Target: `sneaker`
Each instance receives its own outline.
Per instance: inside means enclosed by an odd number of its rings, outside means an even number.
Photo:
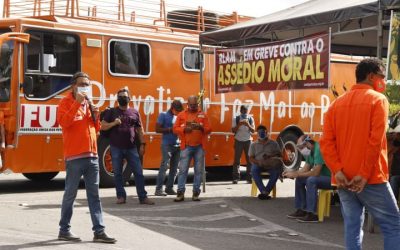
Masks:
[[[233,180],[232,183],[234,184],[238,184],[238,180]]]
[[[172,188],[170,189],[166,189],[165,192],[167,195],[177,195],[177,192]]]
[[[167,193],[163,192],[165,191],[160,190],[156,190],[154,195],[157,196],[167,196]]]
[[[300,218],[301,218],[307,215],[307,212],[304,211],[300,209],[297,209],[295,212],[288,215],[286,216],[289,218],[295,219]]]
[[[154,205],[155,203],[155,202],[146,197],[146,198],[140,201],[140,204],[145,205]]]
[[[67,241],[73,241],[80,242],[81,240],[82,239],[78,236],[70,232],[59,232],[58,239],[58,240]]]
[[[184,192],[182,192],[178,191],[177,194],[177,196],[174,200],[174,202],[180,202],[184,201]]]
[[[266,194],[262,194],[262,193],[258,195],[258,198],[261,200],[267,200],[271,199],[271,196],[270,196]]]
[[[311,212],[308,212],[307,215],[301,218],[298,218],[297,221],[303,223],[314,223],[319,222],[318,217],[318,216]]]
[[[115,243],[117,240],[114,238],[110,237],[104,232],[98,234],[96,233],[94,233],[94,237],[93,240],[94,242],[105,243]]]
[[[200,201],[199,197],[200,193],[198,192],[193,192],[192,200],[195,201]]]
[[[125,204],[126,203],[126,199],[122,197],[121,197],[117,199],[116,204]]]
[[[251,179],[247,179],[246,182],[248,184],[252,184],[252,180]]]

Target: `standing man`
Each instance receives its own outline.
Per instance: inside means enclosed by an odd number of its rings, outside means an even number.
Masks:
[[[88,204],[93,225],[94,236],[93,241],[97,242],[112,243],[116,243],[115,239],[108,236],[104,231],[105,227],[103,223],[102,208],[99,196],[99,166],[98,162],[96,134],[100,127],[98,108],[92,105],[87,96],[91,87],[88,74],[80,72],[73,75],[71,82],[73,91],[60,101],[57,111],[57,120],[62,128],[64,151],[64,155],[66,166],[65,190],[62,203],[61,215],[61,219],[59,223],[60,229],[58,239],[66,241],[81,241],[81,239],[70,231],[70,221],[72,216],[74,201],[76,197],[81,176],[83,175],[86,189]]]
[[[162,158],[157,179],[155,195],[157,196],[176,195],[176,193],[173,188],[177,171],[180,155],[180,143],[178,138],[173,132],[173,125],[176,121],[176,117],[183,109],[182,103],[178,100],[174,100],[171,105],[170,109],[166,112],[160,113],[156,124],[156,133],[162,133],[162,144],[161,146]],[[165,193],[162,189],[165,179],[165,173],[169,166],[169,175],[168,180],[166,186]]]
[[[251,183],[251,165],[248,153],[252,138],[251,134],[255,132],[254,118],[248,115],[248,109],[246,105],[241,105],[240,110],[240,115],[236,116],[233,121],[232,128],[232,132],[235,134],[234,139],[234,161],[232,171],[233,184],[237,184],[240,179],[240,160],[243,151],[246,159],[247,166],[246,164],[246,179],[248,183]]]
[[[130,95],[129,91],[126,87],[119,90],[117,94],[118,107],[111,110],[104,115],[104,119],[101,123],[101,130],[107,130],[112,129],[110,133],[110,147],[117,198],[116,204],[126,204],[126,192],[124,188],[123,171],[123,160],[127,159],[127,167],[131,168],[134,175],[135,184],[140,204],[154,205],[154,202],[149,199],[145,190],[143,172],[139,154],[144,156],[145,148],[144,133],[139,113],[136,109],[129,108]],[[141,143],[138,153],[135,138],[136,134]]]
[[[313,140],[307,135],[302,135],[298,140],[297,147],[305,159],[305,164],[299,171],[285,171],[282,176],[289,178],[296,178],[295,183],[295,205],[296,211],[286,217],[296,219],[300,222],[319,222],[318,217],[316,214],[318,195],[318,189],[331,189],[331,175],[329,170],[325,164],[320,151],[320,147],[319,143]]]
[[[281,151],[279,145],[275,140],[269,139],[267,128],[260,124],[257,128],[258,140],[253,142],[250,146],[249,152],[250,162],[252,163],[251,174],[255,182],[260,193],[257,197],[262,200],[267,200],[272,198],[269,195],[276,183],[279,177],[282,172],[283,166],[281,155]],[[270,174],[268,183],[264,187],[261,174],[264,171]]]
[[[384,76],[385,69],[382,62],[377,59],[364,59],[356,67],[356,74],[357,84],[352,87],[350,91],[340,97],[333,102],[325,115],[323,133],[320,143],[324,158],[334,177],[333,181],[338,187],[345,228],[345,243],[347,249],[361,249],[363,233],[362,228],[364,220],[364,207],[372,215],[381,228],[384,238],[384,249],[397,249],[400,245],[400,214],[393,193],[388,183],[387,146],[386,133],[388,114],[388,102],[385,96],[378,92],[383,92],[385,87]]]
[[[187,178],[190,163],[193,158],[194,161],[194,169],[193,192],[192,201],[200,201],[199,197],[200,193],[201,177],[201,172],[204,167],[205,153],[204,148],[206,144],[207,136],[211,131],[211,129],[207,115],[200,110],[197,96],[189,96],[188,101],[188,108],[184,111],[178,114],[177,119],[173,127],[173,132],[179,136],[181,143],[181,151],[178,176],[178,188],[177,197],[173,200],[176,202],[184,201],[185,186]]]

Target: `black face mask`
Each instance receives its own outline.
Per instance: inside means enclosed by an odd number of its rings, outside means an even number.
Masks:
[[[129,101],[129,97],[122,96],[118,96],[117,100],[120,106],[127,106],[127,105]]]

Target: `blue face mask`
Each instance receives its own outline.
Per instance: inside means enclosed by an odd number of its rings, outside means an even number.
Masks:
[[[267,135],[266,131],[264,130],[259,130],[258,133],[258,137],[261,139],[266,139]]]

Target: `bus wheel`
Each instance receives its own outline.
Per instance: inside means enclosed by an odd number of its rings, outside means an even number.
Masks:
[[[29,179],[33,181],[44,182],[52,180],[59,172],[47,172],[43,173],[23,173],[24,176]]]
[[[280,145],[283,146],[282,154],[283,158],[284,166],[285,170],[295,170],[299,169],[300,165],[301,165],[302,157],[296,147],[297,141],[299,137],[296,133],[290,131],[285,133],[278,138],[279,142]]]
[[[109,138],[107,138],[100,136],[99,135],[98,142],[99,167],[100,183],[100,187],[114,187],[114,177],[112,164],[112,160],[110,150]],[[124,183],[128,182],[132,173],[130,169],[127,167],[127,163],[124,159],[123,166],[123,173]]]

